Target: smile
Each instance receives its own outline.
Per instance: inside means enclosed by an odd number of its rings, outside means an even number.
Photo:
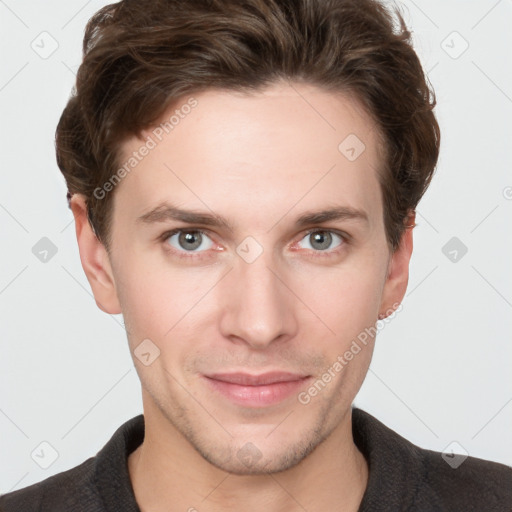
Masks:
[[[247,407],[265,407],[279,403],[289,397],[290,395],[298,393],[311,376],[307,376],[285,372],[270,372],[258,375],[253,375],[245,373],[229,373],[206,375],[204,377],[208,386],[215,392],[220,394],[232,402],[239,405]]]

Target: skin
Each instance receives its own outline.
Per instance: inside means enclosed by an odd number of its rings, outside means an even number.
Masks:
[[[354,99],[309,85],[278,83],[250,95],[210,89],[194,96],[199,104],[116,186],[112,229],[113,239],[110,255],[97,239],[86,220],[84,196],[74,195],[72,205],[82,264],[99,307],[109,314],[123,313],[133,360],[141,381],[146,430],[144,443],[128,457],[128,465],[135,496],[142,511],[234,511],[357,510],[367,484],[368,466],[352,438],[351,405],[367,373],[374,346],[374,338],[306,405],[299,403],[296,392],[277,404],[256,408],[236,404],[206,385],[204,373],[240,371],[257,374],[272,370],[289,371],[318,378],[344,353],[362,330],[374,325],[380,313],[390,312],[405,296],[412,245],[412,229],[406,230],[399,248],[391,253],[386,240],[377,170],[382,159],[379,135],[375,124]],[[165,200],[181,208],[223,215],[232,225],[234,230],[169,220],[150,225],[136,220]],[[297,228],[294,220],[301,214],[335,205],[346,206],[366,212],[367,220],[339,219]],[[161,237],[174,228],[205,231],[200,247],[190,250],[177,237]],[[355,134],[367,147],[355,161],[349,161],[337,147],[350,134]],[[161,353],[148,367],[133,355],[138,345],[148,337]],[[256,240],[264,252],[249,264],[235,250],[248,235]],[[133,137],[123,144],[122,162],[141,146],[141,139]],[[236,455],[250,442],[260,455],[245,463]],[[324,250],[307,231],[312,229],[333,235]],[[300,390],[308,390],[311,379]]]

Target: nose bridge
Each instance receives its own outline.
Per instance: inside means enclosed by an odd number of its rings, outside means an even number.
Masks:
[[[244,257],[244,252],[235,262],[233,270],[229,274],[229,280],[226,284],[227,289],[226,294],[225,311],[222,324],[223,334],[228,337],[241,339],[254,348],[264,348],[281,335],[290,335],[295,327],[294,316],[289,294],[282,282],[274,274],[280,272],[275,270],[271,251],[263,251],[253,260]],[[247,249],[246,245],[240,244],[239,249]]]

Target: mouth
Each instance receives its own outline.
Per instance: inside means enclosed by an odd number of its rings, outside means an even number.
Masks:
[[[256,375],[241,372],[229,373],[222,373],[207,375],[203,375],[208,386],[214,391],[235,404],[247,407],[259,408],[277,404],[283,401],[299,391],[311,377],[310,375],[305,375],[286,372],[274,371]]]

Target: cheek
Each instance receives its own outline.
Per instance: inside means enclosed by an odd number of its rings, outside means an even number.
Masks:
[[[174,334],[187,328],[189,321],[204,305],[203,297],[208,290],[213,287],[218,280],[220,271],[211,269],[205,272],[196,272],[184,267],[171,266],[160,258],[150,258],[127,256],[117,268],[116,282],[118,295],[126,325],[130,333],[131,343],[135,344],[146,338],[154,339],[158,344],[166,342]]]
[[[130,343],[135,344],[144,338],[157,339],[161,335],[155,331],[155,327],[161,324],[165,318],[163,308],[172,299],[173,293],[163,294],[164,290],[168,288],[161,278],[161,273],[156,271],[156,267],[145,258],[137,258],[131,253],[118,258],[114,270],[118,298],[121,306],[125,323],[129,331]],[[167,320],[172,322],[172,317]]]
[[[345,339],[347,335],[353,335],[376,321],[380,304],[385,270],[381,261],[371,261],[363,262],[362,257],[359,263],[355,264],[346,263],[337,267],[309,268],[307,273],[301,271],[301,279],[294,279],[296,293],[313,312],[338,335]]]

